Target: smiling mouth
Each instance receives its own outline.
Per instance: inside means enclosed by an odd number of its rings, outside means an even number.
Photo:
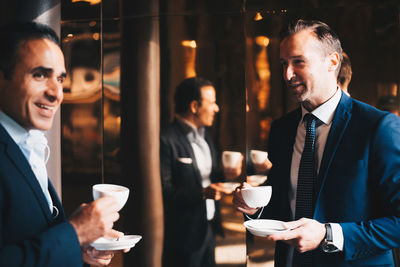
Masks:
[[[50,106],[42,104],[36,104],[37,106],[43,109],[50,110],[55,110],[56,108],[57,107],[51,106]]]

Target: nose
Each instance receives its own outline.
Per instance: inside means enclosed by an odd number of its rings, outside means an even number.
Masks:
[[[215,113],[218,113],[219,111],[219,107],[216,103],[215,105],[215,110],[214,108]]]
[[[287,81],[290,81],[295,75],[295,73],[292,65],[290,64],[286,66],[285,65],[283,72],[284,79]]]
[[[59,78],[55,77],[48,80],[46,94],[47,99],[52,102],[58,101],[60,103],[63,98],[63,90],[62,83],[57,79]]]

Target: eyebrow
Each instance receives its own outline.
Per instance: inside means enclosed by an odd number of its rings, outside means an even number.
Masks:
[[[54,72],[52,68],[47,68],[42,66],[38,66],[40,67],[37,67],[31,70],[33,71],[30,72],[34,73],[32,72],[38,72],[36,71],[47,73],[52,73]],[[66,78],[67,75],[66,72],[62,72],[60,76],[64,78]]]
[[[282,58],[280,58],[280,63],[282,63],[289,60],[296,59],[304,59],[304,57],[302,56],[293,56],[291,57],[287,60],[286,60]]]

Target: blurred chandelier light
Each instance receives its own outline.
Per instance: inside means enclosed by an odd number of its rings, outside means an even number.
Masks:
[[[95,5],[100,3],[102,1],[100,0],[70,0],[73,2],[71,3],[80,2],[87,2],[91,4],[89,5]]]
[[[256,16],[254,18],[255,21],[259,21],[263,19],[263,17],[260,12],[257,12]]]

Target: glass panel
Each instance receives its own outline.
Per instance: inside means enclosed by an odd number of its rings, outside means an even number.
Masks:
[[[65,57],[68,76],[64,86],[64,100],[61,113],[62,127],[62,171],[63,201],[68,215],[83,202],[92,201],[91,185],[101,182],[101,146],[102,142],[101,115],[101,73],[100,32],[99,21],[93,20],[76,22],[62,22],[62,46]]]
[[[183,79],[194,76],[199,76],[214,82],[220,111],[216,116],[213,127],[211,129],[214,144],[219,151],[228,150],[240,151],[244,156],[246,151],[245,136],[245,110],[244,69],[243,60],[245,51],[243,35],[243,17],[240,13],[232,14],[219,14],[209,15],[198,13],[185,16],[170,14],[160,17],[161,58],[161,128],[165,129],[173,118],[173,97],[176,87]],[[218,266],[244,266],[246,261],[245,232],[243,225],[243,215],[232,208],[232,195],[227,195],[222,198],[221,203],[222,224],[225,232],[225,238],[216,237],[216,260]],[[236,181],[240,181],[245,177],[244,173]],[[221,159],[221,153],[217,158]]]

